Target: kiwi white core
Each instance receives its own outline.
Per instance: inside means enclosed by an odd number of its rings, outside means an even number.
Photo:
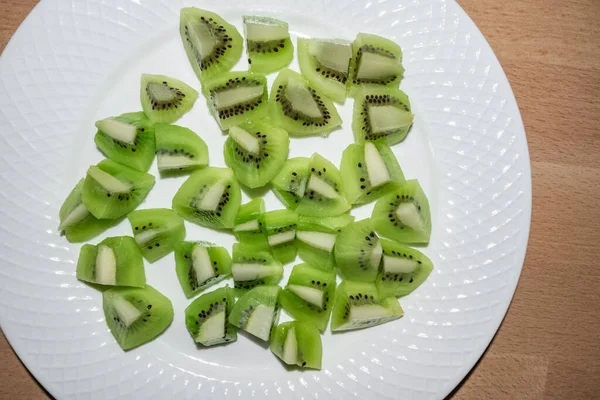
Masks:
[[[384,272],[395,273],[411,273],[416,269],[418,264],[417,261],[398,257],[383,256],[383,268]]]
[[[157,163],[159,171],[166,170],[172,170],[192,166],[197,165],[198,162],[188,157],[181,155],[177,155],[159,154],[157,157]]]
[[[398,73],[399,67],[398,61],[394,58],[375,53],[367,52],[363,52],[361,56],[356,75],[358,79],[377,79],[392,76]]]
[[[417,231],[423,231],[423,222],[420,216],[419,212],[416,207],[413,203],[403,203],[398,206],[396,213],[397,216],[403,224]]]
[[[218,181],[210,187],[200,202],[198,208],[203,210],[212,211],[216,210],[218,205],[225,190],[225,183],[222,181]]]
[[[322,114],[318,105],[309,90],[304,83],[296,79],[290,79],[287,84],[285,95],[288,100],[296,111],[308,117],[315,118],[321,118]]]
[[[307,231],[298,231],[296,234],[296,238],[302,242],[307,244],[311,246],[328,252],[332,251],[335,244],[336,238],[336,234],[330,234],[321,232]]]
[[[232,126],[229,131],[229,136],[239,145],[247,151],[253,154],[258,154],[260,150],[259,139],[245,130],[241,128],[236,126]]]
[[[322,309],[324,305],[324,294],[321,290],[307,286],[290,284],[286,288],[308,303],[312,304]]]
[[[86,217],[91,214],[89,212],[83,203],[80,203],[65,217],[59,226],[58,229],[59,232],[64,230],[69,227],[80,221]]]
[[[384,161],[375,145],[368,141],[365,145],[365,160],[368,176],[372,187],[377,187],[382,185],[391,181],[391,178]]]
[[[339,198],[340,196],[333,187],[320,178],[313,174],[312,174],[309,179],[307,186],[308,190],[314,191],[325,197],[330,198]]]
[[[255,336],[265,341],[269,340],[271,328],[275,317],[275,308],[263,305],[259,305],[254,308],[252,313],[249,317],[245,326],[243,329]]]
[[[96,122],[95,125],[99,130],[103,132],[110,137],[117,141],[133,145],[135,143],[135,139],[137,135],[137,130],[136,126],[111,118],[107,118]]]
[[[252,86],[238,87],[226,90],[217,91],[212,94],[212,99],[215,105],[219,109],[224,109],[239,104],[243,104],[262,96],[265,90],[264,86],[260,85],[258,86]]]
[[[255,219],[256,220],[251,220],[237,225],[232,229],[236,232],[243,232],[258,231],[259,229],[259,221]]]
[[[192,250],[192,265],[196,276],[196,280],[198,284],[202,284],[211,278],[215,277],[215,273],[213,267],[210,257],[206,248],[199,245],[195,245]]]
[[[91,166],[88,170],[88,175],[100,184],[103,188],[109,192],[114,193],[126,193],[130,191],[131,185],[127,184],[123,182],[106,172],[102,170],[96,166]]]
[[[377,243],[370,253],[370,264],[373,269],[378,269],[382,256],[383,250],[380,242],[378,239]]]
[[[187,24],[189,27],[189,33],[190,39],[195,47],[199,53],[202,60],[211,54],[212,54],[215,47],[218,43],[218,41],[213,32],[205,23],[200,23],[195,21],[191,19],[187,19]]]
[[[163,232],[163,229],[151,229],[136,234],[135,233],[134,238],[136,242],[139,246],[143,246],[147,244],[147,243],[151,241]]]
[[[347,74],[352,53],[351,43],[347,41],[341,40],[313,39],[309,39],[309,53],[316,58],[319,63],[327,68],[345,73]]]
[[[98,245],[95,267],[95,277],[96,283],[107,285],[116,285],[116,278],[117,262],[115,254],[111,247],[104,245]]]
[[[382,133],[397,130],[410,125],[414,118],[413,114],[409,112],[391,105],[382,105],[378,106],[370,106],[368,112],[372,133]]]
[[[286,364],[291,365],[295,365],[298,361],[298,347],[294,325],[288,329],[286,337],[284,342],[282,355],[282,359]]]
[[[200,325],[198,334],[196,335],[195,340],[196,342],[200,342],[207,345],[212,343],[219,342],[225,335],[225,325],[226,321],[225,314],[225,310],[213,315],[207,319]]]
[[[295,239],[296,233],[295,229],[290,231],[284,232],[268,236],[268,242],[270,246],[276,246],[285,243],[289,242]]]
[[[245,36],[248,41],[259,42],[265,42],[285,39],[289,37],[288,24],[283,22],[268,18],[254,17],[244,17],[244,24]]]
[[[232,276],[235,281],[250,281],[270,276],[281,274],[282,270],[281,266],[276,265],[274,266],[270,266],[262,264],[238,263],[234,263],[232,266]]]
[[[119,296],[114,298],[114,304],[115,310],[121,322],[127,327],[131,326],[141,315],[141,313],[133,304],[121,297]]]

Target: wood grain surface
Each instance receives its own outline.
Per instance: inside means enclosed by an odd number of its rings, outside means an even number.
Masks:
[[[487,38],[504,68],[517,98],[526,128],[533,171],[533,215],[530,240],[523,272],[513,302],[501,327],[489,348],[475,368],[450,397],[454,399],[592,399],[600,396],[600,272],[600,0],[458,0]],[[49,397],[21,364],[4,337],[0,333],[0,399],[45,399]],[[37,2],[33,0],[0,0],[0,51],[4,47],[16,29]]]

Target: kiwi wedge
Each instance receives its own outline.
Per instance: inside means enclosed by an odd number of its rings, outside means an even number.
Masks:
[[[168,173],[174,171],[183,171],[187,172],[204,167],[208,165],[208,147],[201,137],[189,129],[180,126],[167,124],[155,124],[156,145],[157,163],[159,172],[164,173]]]
[[[252,289],[241,296],[235,304],[229,315],[228,319],[230,323],[264,341],[269,341],[272,331],[278,323],[279,317],[279,311],[278,297],[281,290],[280,286],[260,286]]]
[[[144,287],[146,284],[146,280],[143,261],[141,252],[134,239],[128,236],[110,237],[103,240],[97,245],[86,244],[81,248],[76,271],[76,275],[79,280],[91,283],[109,286],[123,286]]]
[[[197,241],[199,242],[185,241],[175,244],[175,258],[177,275],[183,290],[187,298],[190,298],[221,281],[231,276],[231,269],[232,261],[228,251],[224,248],[209,242]]]
[[[327,135],[334,129],[343,123],[333,102],[310,84],[303,76],[287,68],[279,73],[271,89],[270,101],[271,113],[275,122],[292,136]]]
[[[148,284],[145,288],[119,287],[112,288],[103,292],[103,308],[107,324],[112,334],[123,350],[128,350],[139,346],[156,338],[171,324],[174,314],[172,304],[170,300]]]
[[[294,261],[296,257],[297,251],[295,238],[298,219],[298,215],[293,211],[287,210],[276,210],[267,212],[262,215],[262,228],[275,259],[284,264]]]
[[[235,285],[235,289],[241,293],[249,289],[262,285],[275,285],[280,281],[283,274],[283,268],[281,263],[275,259],[270,251],[244,245],[240,243],[235,243],[232,249],[232,265],[231,270]]]
[[[237,340],[237,328],[233,325],[229,324],[228,317],[232,309],[235,302],[234,294],[232,289],[227,286],[202,295],[193,301],[185,310],[185,320],[187,329],[195,342],[207,346],[233,342]]]
[[[82,201],[91,214],[100,219],[117,219],[129,213],[142,203],[155,183],[155,177],[147,173],[138,171],[109,159],[105,159],[95,166],[89,166],[82,190]]]
[[[251,189],[264,186],[270,182],[280,170],[287,158],[289,149],[289,138],[287,132],[268,123],[254,122],[231,126],[229,130],[229,136],[224,145],[224,156],[226,164],[232,169],[238,181]]]
[[[350,64],[352,57],[352,43],[345,40],[337,39],[298,38],[298,59],[302,74],[309,82],[312,86],[336,102],[343,104],[346,98]]]
[[[374,231],[373,222],[369,219],[364,219],[347,225],[338,236],[334,250],[335,258],[338,270],[344,279],[359,281],[375,282],[381,260],[382,254],[382,249],[380,241]]]
[[[262,231],[262,216],[265,212],[265,206],[263,198],[255,198],[246,203],[241,205],[238,211],[233,229],[234,234],[240,243],[245,246],[261,248],[262,249],[269,249],[268,243]]]
[[[196,224],[216,229],[229,229],[233,228],[236,215],[241,202],[241,194],[240,189],[231,169],[225,168],[207,167],[193,173],[182,185],[173,198],[172,207],[177,213],[185,219]]]
[[[430,238],[431,230],[431,218],[429,204],[428,200],[417,180],[409,180],[395,187],[394,191],[380,199],[376,204],[373,210],[372,217],[374,227],[378,234],[384,237],[395,240],[401,243],[428,243]]]
[[[141,85],[140,98],[144,112],[151,121],[159,123],[171,123],[177,121],[181,116],[189,111],[193,106],[198,96],[197,91],[180,80],[162,75],[141,74]]]
[[[180,33],[187,56],[199,80],[203,81],[228,71],[238,62],[242,53],[242,38],[237,29],[218,15],[209,11],[193,7],[181,8],[180,17]]]
[[[294,53],[294,48],[289,35],[287,23],[274,18],[251,16],[244,16],[243,19],[249,68],[250,71],[266,74],[276,71],[286,66],[292,61]]]
[[[295,210],[304,196],[309,175],[310,165],[311,159],[303,157],[295,157],[287,160],[278,173],[271,181],[273,191],[276,196],[284,205],[287,209]]]
[[[274,331],[270,347],[271,351],[285,363],[289,365],[296,365],[303,368],[310,368],[320,370],[322,362],[322,346],[320,332],[312,324],[295,321],[291,321],[279,324]]]
[[[172,252],[176,243],[182,241],[185,237],[186,231],[183,220],[177,213],[170,209],[161,208],[138,210],[132,212],[127,216],[131,225],[135,240],[141,249],[144,258],[150,262],[154,262]]]

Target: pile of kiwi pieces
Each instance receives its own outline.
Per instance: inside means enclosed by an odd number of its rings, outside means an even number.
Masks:
[[[89,169],[61,206],[59,231],[71,242],[86,242],[127,218],[134,235],[105,238],[96,245],[86,244],[81,248],[76,277],[103,290],[103,307],[109,329],[123,349],[132,349],[155,338],[171,324],[174,309],[169,299],[146,283],[143,258],[152,263],[174,251],[175,270],[187,298],[195,298],[185,311],[187,329],[196,343],[209,346],[236,341],[238,328],[271,343],[271,351],[287,364],[320,370],[322,354],[321,337],[331,319],[332,332],[371,327],[399,318],[404,314],[397,299],[414,291],[427,278],[433,267],[431,260],[407,244],[427,244],[432,228],[428,201],[417,180],[406,180],[390,146],[405,139],[413,120],[408,96],[397,88],[403,75],[401,47],[386,38],[360,33],[353,42],[337,39],[298,39],[297,46],[301,74],[286,68],[293,58],[294,48],[285,22],[265,17],[243,17],[249,71],[229,71],[241,58],[244,40],[236,28],[212,12],[195,8],[181,9],[180,32],[187,56],[200,81],[209,108],[223,131],[229,131],[223,148],[227,167],[208,166],[208,145],[192,130],[172,124],[193,107],[199,92],[179,80],[161,75],[142,75],[140,96],[143,112],[127,113],[97,121],[96,145],[107,158]],[[327,135],[343,123],[333,102],[343,103],[348,96],[354,98],[353,130],[355,142],[344,150],[340,169],[315,152],[311,157],[288,158],[290,136]],[[160,175],[190,174],[172,199],[172,209],[137,209],[155,184],[155,177],[147,172],[156,157]],[[232,232],[238,240],[231,251],[206,241],[187,241],[184,220],[209,228]],[[267,211],[260,196],[242,205],[240,184],[253,189],[269,185],[286,209]],[[348,213],[353,206],[376,201],[371,218],[357,221]],[[305,263],[294,266],[285,289],[279,286],[285,264],[295,261],[297,254]],[[265,74],[280,71],[268,94]],[[210,286],[233,277],[233,285],[209,291]],[[278,325],[280,307],[295,319]],[[336,286],[336,270],[343,280]]]

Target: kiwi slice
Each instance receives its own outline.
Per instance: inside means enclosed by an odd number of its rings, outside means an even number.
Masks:
[[[202,168],[208,165],[208,148],[205,142],[195,133],[189,129],[180,126],[167,124],[155,124],[156,145],[156,149],[158,169],[161,173],[173,171],[192,171],[196,169]]]
[[[147,173],[138,171],[106,158],[95,166],[89,166],[82,190],[82,201],[91,214],[100,219],[117,219],[129,213],[142,203],[155,183],[155,177]]]
[[[376,283],[378,289],[381,296],[388,297],[398,297],[408,295],[421,285],[429,276],[433,268],[433,264],[431,260],[421,252],[417,250],[390,240],[381,239],[383,253],[381,269],[377,278]]]
[[[135,240],[141,249],[144,258],[150,262],[153,262],[169,254],[174,248],[175,243],[182,241],[185,237],[186,231],[183,220],[177,213],[170,209],[160,208],[139,210],[131,212],[128,216],[134,235]]]
[[[366,141],[387,143],[387,145],[391,146],[404,140],[412,124],[414,117],[412,113],[408,96],[400,90],[389,88],[366,88],[359,91],[355,97],[353,112],[353,121],[352,125],[355,141],[362,144]]]
[[[225,168],[207,167],[193,173],[183,184],[174,196],[172,203],[172,208],[185,219],[196,224],[216,229],[233,229],[235,219],[241,200],[241,194],[240,189],[231,169]]]
[[[332,308],[332,302],[334,298],[336,282],[336,278],[334,270],[326,271],[304,264],[294,266],[286,287],[282,292],[280,296],[280,302],[282,307],[297,320],[307,322],[312,324],[322,331],[325,331]]]
[[[233,229],[234,234],[240,243],[241,243],[245,246],[255,247],[269,250],[269,245],[262,231],[262,216],[265,212],[265,206],[263,198],[255,198],[247,203],[241,205],[238,211]]]
[[[140,98],[144,112],[151,121],[161,123],[171,123],[177,121],[181,116],[189,111],[193,106],[198,96],[197,91],[180,80],[162,75],[141,74],[141,87]]]
[[[231,126],[229,130],[229,136],[224,145],[224,156],[226,164],[232,169],[238,181],[251,188],[255,188],[264,186],[271,181],[280,170],[287,158],[289,149],[289,138],[287,132],[282,129],[274,127],[269,124],[258,122],[253,123],[247,123],[237,126]]]
[[[283,274],[283,268],[281,262],[277,261],[269,251],[247,246],[240,243],[235,243],[232,249],[232,265],[231,270],[235,285],[234,287],[240,292],[262,285],[274,285],[279,282]]]
[[[348,41],[339,39],[318,39],[298,38],[298,59],[302,75],[308,80],[311,85],[336,102],[343,104],[346,100],[347,86],[349,74],[350,63],[352,56],[352,43]]]
[[[286,66],[292,61],[294,53],[294,49],[289,35],[287,23],[273,18],[252,16],[244,16],[243,18],[249,67],[250,71],[267,74],[278,70]]]
[[[397,44],[388,39],[372,34],[359,33],[352,45],[353,51],[353,56],[351,66],[350,94],[352,98],[362,86],[385,86],[394,88],[398,88],[404,73],[404,69],[401,64],[402,58],[402,50]]]
[[[392,150],[384,143],[365,142],[364,144],[350,144],[343,153],[340,169],[346,197],[351,204],[362,204],[370,202],[393,190],[395,184],[404,182],[404,175]]]
[[[425,243],[429,242],[431,231],[431,218],[429,204],[428,200],[417,180],[409,180],[397,186],[393,192],[381,198],[376,204],[373,210],[372,217],[374,227],[378,234],[402,243]]]
[[[260,286],[252,289],[241,296],[235,304],[229,315],[228,320],[230,323],[264,341],[269,341],[272,331],[277,324],[279,319],[279,312],[278,297],[281,290],[280,286]]]
[[[239,125],[251,119],[255,120],[267,111],[267,102],[268,98],[267,83],[266,77],[260,74],[248,72],[228,72],[203,84],[203,92],[207,99],[210,110],[222,130],[226,130],[235,125]]]
[[[76,275],[79,280],[92,283],[111,286],[125,286],[144,287],[146,283],[144,265],[141,252],[134,239],[128,236],[110,237],[105,239],[97,245],[86,244],[81,248],[76,271]]]
[[[59,210],[59,215],[60,223],[58,231],[65,235],[69,242],[83,242],[91,239],[120,222],[120,219],[99,219],[93,216],[88,210],[82,200],[82,192],[84,179],[81,179],[70,193]]]
[[[273,191],[277,198],[289,209],[295,210],[304,196],[309,176],[309,172],[311,159],[303,157],[298,157],[289,159],[285,162],[277,175],[271,181]]]
[[[267,212],[262,215],[262,227],[268,243],[273,254],[276,259],[283,264],[287,264],[296,258],[297,250],[295,238],[298,216],[294,211],[288,210],[277,210]]]
[[[174,314],[172,304],[170,300],[148,284],[145,288],[119,287],[112,288],[103,292],[103,308],[107,324],[112,334],[123,350],[127,350],[139,346],[156,338],[171,324]]]
[[[394,320],[398,319],[403,316],[403,311],[397,299],[393,297],[385,297],[380,295],[375,284],[363,282],[343,281],[336,289],[334,305],[332,314],[331,331],[342,331],[366,328],[382,324]]]
[[[185,317],[186,327],[196,343],[200,343],[204,346],[211,346],[219,344],[232,342],[237,340],[237,328],[228,322],[228,317],[232,309],[235,302],[234,294],[232,289],[227,286],[202,295],[193,301],[185,310]]]
[[[372,221],[369,219],[364,219],[347,225],[338,236],[334,251],[336,263],[339,271],[344,279],[374,282],[377,275],[382,255],[382,248],[378,237],[375,233]]]
[[[97,146],[107,157],[115,161],[140,171],[146,172],[150,167],[154,159],[155,147],[155,134],[153,125],[147,118],[135,118],[124,114],[116,117],[112,117],[96,121],[95,125],[98,129],[94,139]]]
[[[207,288],[231,276],[231,270],[232,260],[227,250],[209,242],[198,241],[198,242],[183,241],[175,244],[175,258],[177,275],[183,290],[188,299],[203,291]]]
[[[341,125],[342,121],[333,102],[309,84],[307,80],[298,73],[286,68],[279,73],[272,87],[270,97],[271,113],[276,123],[292,136],[327,135],[335,128]]]
[[[242,51],[242,38],[237,29],[215,13],[193,7],[181,8],[180,17],[180,33],[187,56],[200,82],[230,70],[240,59]]]
[[[296,234],[296,241],[298,250],[298,254],[303,261],[315,267],[328,271],[333,271],[335,266],[334,249],[338,233],[347,225],[354,221],[354,217],[348,214],[332,217],[317,217],[299,216]]]
[[[289,365],[296,365],[303,368],[310,368],[320,370],[322,362],[322,344],[319,330],[309,323],[304,323],[296,321],[291,321],[280,324],[274,331],[270,347],[271,351],[285,363]]]

